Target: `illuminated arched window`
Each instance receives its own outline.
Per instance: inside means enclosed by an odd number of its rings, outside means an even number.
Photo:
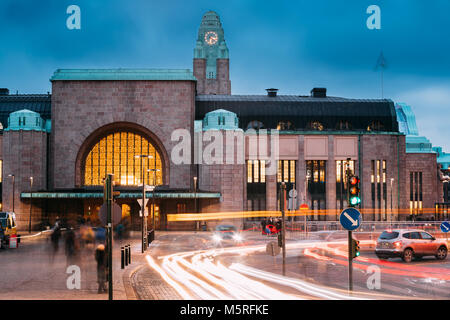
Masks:
[[[383,124],[380,121],[376,120],[377,121],[373,121],[368,125],[367,130],[368,131],[382,131],[384,128]]]
[[[311,130],[315,130],[322,131],[324,128],[323,124],[318,121],[311,121],[309,127]]]
[[[294,127],[291,121],[280,121],[277,126],[277,130],[293,130],[294,128]]]
[[[102,181],[108,173],[112,173],[116,185],[142,185],[142,172],[141,161],[143,162],[144,168],[144,181],[146,185],[155,185],[155,180],[157,185],[162,184],[162,178],[163,174],[162,169],[161,159],[159,154],[151,143],[144,137],[136,133],[122,131],[110,134],[100,139],[89,152],[85,160],[84,185],[103,185]],[[148,155],[152,157],[151,159],[135,157],[141,155]],[[157,171],[146,171],[155,169]]]
[[[255,120],[249,122],[246,129],[248,130],[249,129],[253,129],[257,130],[265,128],[264,127],[264,125],[261,121]]]

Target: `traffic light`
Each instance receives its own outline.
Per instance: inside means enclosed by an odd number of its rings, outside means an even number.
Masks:
[[[360,256],[360,248],[359,243],[361,242],[352,238],[351,254],[352,258],[352,259],[357,257]]]
[[[354,207],[361,203],[360,193],[360,189],[359,187],[360,179],[356,176],[353,176],[353,175],[349,177],[348,184],[349,195],[348,204],[349,207]]]

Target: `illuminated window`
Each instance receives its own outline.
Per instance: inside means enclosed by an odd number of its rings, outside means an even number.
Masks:
[[[336,160],[336,193],[337,209],[344,209],[347,205],[347,172],[346,174],[347,168],[347,160]],[[351,159],[348,163],[348,168],[351,174],[355,174],[355,161]]]
[[[324,127],[323,124],[318,121],[312,121],[309,126],[311,130],[314,130],[323,131]]]
[[[290,183],[295,183],[296,181],[296,161],[294,160],[278,160],[277,177],[277,182],[279,183],[283,182]]]
[[[104,137],[93,146],[85,160],[84,181],[85,185],[102,185],[105,175],[112,172],[114,181],[117,185],[142,185],[142,171],[141,162],[143,162],[144,168],[144,182],[148,185],[162,185],[162,165],[160,156],[152,144],[145,138],[138,134],[130,132],[116,132]],[[154,157],[150,159],[144,158],[135,158],[139,155],[149,155]],[[155,169],[160,171],[146,171]]]
[[[277,130],[293,130],[294,128],[294,127],[291,121],[280,121],[277,126]]]
[[[127,204],[122,204],[122,218],[125,218],[130,216],[131,214],[131,207]]]
[[[384,128],[383,124],[379,121],[372,121],[367,127],[367,131],[382,131]]]
[[[250,183],[264,183],[266,182],[265,169],[266,163],[265,165],[265,160],[247,160],[247,182]]]

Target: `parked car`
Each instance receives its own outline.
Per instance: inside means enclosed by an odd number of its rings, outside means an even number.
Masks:
[[[213,239],[214,241],[219,243],[224,240],[229,239],[233,240],[237,242],[241,241],[242,237],[235,226],[231,225],[220,225],[216,226],[215,231],[213,235]]]
[[[400,229],[398,230],[385,230],[380,236],[377,241],[375,252],[378,258],[383,259],[387,259],[393,257],[401,257],[406,262],[411,262],[413,258],[419,259],[424,256],[434,256],[439,260],[443,260],[447,258],[448,247],[445,240],[437,239],[429,233],[422,230],[410,230]]]

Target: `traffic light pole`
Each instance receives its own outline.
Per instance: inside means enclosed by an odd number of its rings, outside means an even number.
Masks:
[[[348,288],[349,292],[352,292],[353,290],[353,276],[352,278],[353,273],[352,258],[353,260],[352,253],[352,231],[348,231],[348,275]]]
[[[113,277],[112,258],[113,233],[112,226],[112,201],[113,197],[112,182],[112,174],[108,174],[106,182],[106,191],[107,213],[107,231],[108,263],[108,292],[109,300],[113,300],[113,280],[112,282]]]
[[[283,182],[281,187],[282,199],[281,203],[282,221],[282,225],[281,229],[282,235],[282,269],[283,275],[284,277],[286,272],[285,269],[286,252],[285,241],[285,229],[286,231],[285,224],[285,217],[286,197],[286,186],[284,182]]]

